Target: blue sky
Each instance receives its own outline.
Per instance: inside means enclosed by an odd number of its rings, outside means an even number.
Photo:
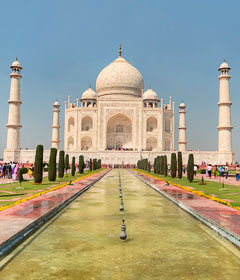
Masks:
[[[9,67],[17,55],[23,67],[21,85],[21,98],[23,103],[21,109],[22,134],[21,148],[35,148],[37,144],[43,144],[46,149],[50,147],[52,118],[52,105],[57,98],[61,104],[61,144],[63,148],[64,106],[64,101],[70,93],[72,100],[80,96],[90,83],[95,86],[96,77],[103,67],[116,58],[119,44],[123,44],[123,57],[139,69],[143,76],[146,89],[149,85],[165,100],[171,95],[177,105],[183,100],[187,106],[187,133],[188,149],[217,150],[218,92],[218,68],[224,57],[232,69],[230,83],[232,107],[233,147],[238,160],[240,151],[239,142],[240,126],[239,122],[240,88],[240,35],[239,1],[205,0],[198,1],[188,0],[177,1],[145,0],[125,0],[121,1],[109,0],[90,0],[86,1],[74,0],[22,0],[0,1],[0,97],[0,158],[6,145],[6,126],[8,115],[8,104],[10,84]],[[178,126],[178,115],[176,111],[176,127]],[[176,128],[176,142],[178,133]]]

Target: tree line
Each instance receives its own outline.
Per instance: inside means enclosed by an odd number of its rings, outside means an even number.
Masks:
[[[58,176],[59,178],[63,178],[66,172],[66,175],[71,168],[71,175],[74,176],[76,172],[76,158],[72,156],[72,163],[70,168],[69,157],[69,155],[67,154],[62,150],[59,153]],[[34,182],[38,184],[41,184],[43,179],[43,167],[44,169],[43,154],[44,150],[43,145],[38,145],[36,148],[34,168]],[[48,169],[48,180],[51,181],[56,181],[57,173],[57,149],[55,148],[51,148]],[[89,170],[91,171],[95,170],[100,169],[102,165],[101,163],[101,159],[95,159],[97,158],[93,159],[90,159],[89,164]],[[83,174],[86,167],[84,160],[84,156],[80,154],[78,161],[78,173]]]
[[[144,159],[138,160],[137,164],[137,168],[140,169],[150,172],[152,172],[151,171],[153,167],[153,172],[156,174],[162,175],[166,177],[168,176],[168,170],[167,157],[168,156],[164,155],[162,156],[158,156],[154,159],[154,163],[151,169],[151,164],[149,160],[148,159]],[[183,172],[182,153],[178,151],[178,155],[177,157],[175,152],[171,154],[171,158],[170,173],[172,178],[176,178],[177,175],[180,180],[182,177]],[[190,183],[191,181],[192,183],[194,176],[194,159],[193,154],[189,154],[188,162],[187,167],[187,177]]]

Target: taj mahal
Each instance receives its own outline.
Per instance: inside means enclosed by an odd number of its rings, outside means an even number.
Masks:
[[[186,106],[183,102],[179,105],[178,146],[175,151],[175,137],[174,133],[175,123],[175,104],[170,96],[168,101],[163,100],[152,88],[144,90],[144,80],[140,72],[122,56],[122,51],[120,45],[118,57],[101,71],[96,80],[96,92],[91,86],[82,93],[81,97],[72,102],[69,95],[65,104],[64,137],[64,150],[70,157],[82,155],[87,159],[94,158],[100,158],[103,164],[135,164],[140,158],[148,158],[152,162],[157,155],[167,155],[169,160],[172,152],[181,151],[183,155],[183,162],[186,163],[189,153],[193,153],[196,163],[207,162],[215,164],[235,162],[232,146],[231,106],[229,85],[230,75],[230,66],[224,61],[219,68],[219,100],[218,104],[219,110],[218,137],[218,151],[187,151],[186,122]],[[9,112],[7,128],[7,146],[4,152],[4,161],[27,162],[34,162],[35,150],[22,150],[20,145],[21,133],[20,107],[22,102],[20,96],[20,81],[22,77],[22,66],[17,59],[11,66],[11,83],[9,105]],[[59,134],[60,105],[57,100],[53,105],[53,117],[51,146],[59,150],[60,141]],[[48,162],[50,150],[44,150],[44,160]]]

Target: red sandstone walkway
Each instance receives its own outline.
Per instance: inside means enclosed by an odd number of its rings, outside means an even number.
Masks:
[[[179,201],[189,208],[193,210],[198,214],[199,214],[208,220],[217,225],[238,236],[240,240],[240,211],[237,210],[203,197],[194,194],[172,185],[166,186],[165,183],[154,178],[132,171],[139,177],[140,177],[152,185],[156,187],[161,191],[165,192],[176,200]]]
[[[80,191],[88,185],[104,174],[108,172],[108,170],[103,170],[103,171],[88,177],[80,180],[72,185],[69,185],[55,191],[50,192],[35,198],[29,201],[20,204],[8,209],[4,210],[0,212],[0,245],[7,240],[18,233],[25,228],[34,222],[65,201]]]

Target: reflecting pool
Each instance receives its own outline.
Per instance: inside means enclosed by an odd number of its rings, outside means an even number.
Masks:
[[[170,280],[175,279],[225,279],[234,280],[240,279],[240,259],[222,244],[229,244],[219,239],[217,235],[139,180],[127,170],[120,170],[122,183],[125,212],[119,212],[120,203],[118,180],[118,169],[110,172],[90,189],[73,202],[55,221],[51,223],[40,233],[36,233],[31,242],[27,241],[21,252],[7,264],[0,274],[0,279],[9,280],[22,279],[27,280],[78,279],[82,280],[87,279],[120,279],[124,280],[133,279],[139,280],[144,279]],[[121,229],[121,221],[124,216],[127,229],[127,241],[121,241],[119,237]]]

